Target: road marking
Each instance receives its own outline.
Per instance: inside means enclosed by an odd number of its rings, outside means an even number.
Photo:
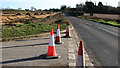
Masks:
[[[119,36],[119,35],[108,30],[104,29],[100,27],[97,28],[105,31],[108,32],[117,36]]]
[[[69,66],[76,66],[76,63],[69,63]]]
[[[67,46],[72,47],[73,47],[74,44],[70,44]]]
[[[87,65],[86,63],[86,66],[94,66],[90,61],[86,61]]]
[[[88,53],[87,55],[86,49],[84,52],[85,53],[84,58],[85,56],[85,66],[90,66],[94,67],[94,63],[93,65],[91,58],[90,60]]]
[[[78,38],[78,36],[75,36],[75,38]]]
[[[70,38],[67,40],[72,41],[72,39]]]
[[[69,52],[74,52],[74,49],[73,48],[69,48]]]
[[[85,24],[90,25],[92,24],[85,23]]]
[[[87,54],[85,54],[85,60],[90,60]]]
[[[68,54],[68,59],[74,59],[75,61],[75,54],[70,54],[72,53]]]

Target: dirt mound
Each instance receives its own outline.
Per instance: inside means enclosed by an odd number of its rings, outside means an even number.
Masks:
[[[50,17],[51,15],[56,15],[57,13],[46,14],[46,15],[34,15],[35,13],[20,13],[20,14],[19,13],[18,14],[16,13],[16,14],[3,14],[1,18],[2,19],[2,25],[9,25],[10,24],[11,25],[11,24],[21,24],[29,21],[33,21],[37,19],[46,18],[48,16]],[[44,14],[43,12],[42,14]],[[39,13],[38,14],[39,14]],[[16,14],[17,14],[17,15]],[[21,15],[22,14],[22,15]]]
[[[49,12],[46,14],[51,14]]]
[[[25,15],[32,15],[30,13],[26,13]]]
[[[94,14],[94,16],[90,16],[90,14],[89,13],[85,13],[84,16],[84,17],[88,18],[97,19],[103,19],[107,21],[115,21],[119,22],[120,18],[119,20],[119,15],[113,14]]]
[[[17,13],[16,15],[23,15],[21,13]]]
[[[34,13],[34,15],[40,15],[38,13]]]
[[[44,15],[44,13],[39,14],[42,15]]]

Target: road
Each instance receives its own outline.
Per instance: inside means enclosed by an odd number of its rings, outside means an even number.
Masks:
[[[56,66],[60,67],[64,67],[67,68],[69,66],[75,66],[76,60],[77,60],[76,56],[77,58],[78,49],[77,42],[79,42],[79,38],[77,36],[76,38],[76,33],[72,28],[71,30],[71,34],[70,34],[72,38],[65,38],[63,37],[67,34],[65,34],[65,31],[61,32],[61,35],[62,39],[61,37],[62,44],[55,44],[55,50],[58,56],[60,56],[60,58],[58,59],[44,59],[40,58],[43,57],[40,55],[46,54],[48,49],[49,41],[49,36],[37,37],[28,39],[12,41],[6,42],[2,42],[2,47],[0,49],[2,53],[2,63],[1,61],[0,64],[1,66],[1,62],[3,67],[1,68],[6,68],[6,67],[3,66],[8,66],[7,68],[10,66],[16,66],[12,68],[41,68],[41,67],[44,68],[51,66],[53,67],[51,68],[56,68]],[[54,36],[56,36],[55,33]],[[13,67],[10,67],[11,68]]]
[[[112,26],[101,24],[99,23],[86,20],[71,16],[67,14],[66,15],[67,19],[71,22],[75,29],[78,34],[79,38],[82,38],[83,39],[85,43],[84,43],[87,50],[89,54],[91,59],[92,59],[94,64],[96,65],[94,66],[118,66],[118,30],[119,28]]]

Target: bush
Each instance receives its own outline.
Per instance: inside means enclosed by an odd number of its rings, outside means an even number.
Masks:
[[[16,25],[16,27],[20,27],[22,25]]]
[[[120,26],[120,24],[117,23],[119,22],[111,21],[107,21],[107,23],[117,26]]]
[[[25,22],[25,24],[29,24],[33,22],[31,21],[27,21],[29,22]]]
[[[105,20],[101,19],[100,18],[97,22],[103,23],[107,23]]]

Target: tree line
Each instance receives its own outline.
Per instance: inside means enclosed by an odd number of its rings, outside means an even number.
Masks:
[[[103,3],[101,2],[97,3],[99,4],[97,5],[90,1],[91,2],[86,1],[85,4],[80,3],[82,4],[76,4],[76,7],[74,8],[67,7],[66,5],[62,5],[61,8],[63,11],[70,12],[76,12],[74,11],[78,12],[85,13],[90,13],[92,15],[94,13],[108,14],[120,14],[120,7],[115,7],[103,5]]]
[[[73,12],[82,14],[85,13],[90,13],[90,15],[93,15],[93,13],[97,13],[106,14],[120,14],[120,7],[114,7],[105,5],[104,6],[102,2],[99,2],[97,6],[95,2],[95,5],[94,3],[90,1],[86,1],[85,4],[79,3],[81,4],[76,4],[76,7],[74,8],[69,7],[71,6],[62,5],[61,4],[60,9],[56,8],[44,9],[45,10],[39,9],[34,8],[36,7],[31,7],[31,9],[25,9],[25,11],[31,11],[29,10],[40,11],[47,11],[60,12],[58,11],[67,12]],[[3,11],[6,10],[13,10],[13,11],[17,9],[13,9],[7,8],[5,9],[3,9]],[[23,8],[19,8],[16,10],[20,10]]]

